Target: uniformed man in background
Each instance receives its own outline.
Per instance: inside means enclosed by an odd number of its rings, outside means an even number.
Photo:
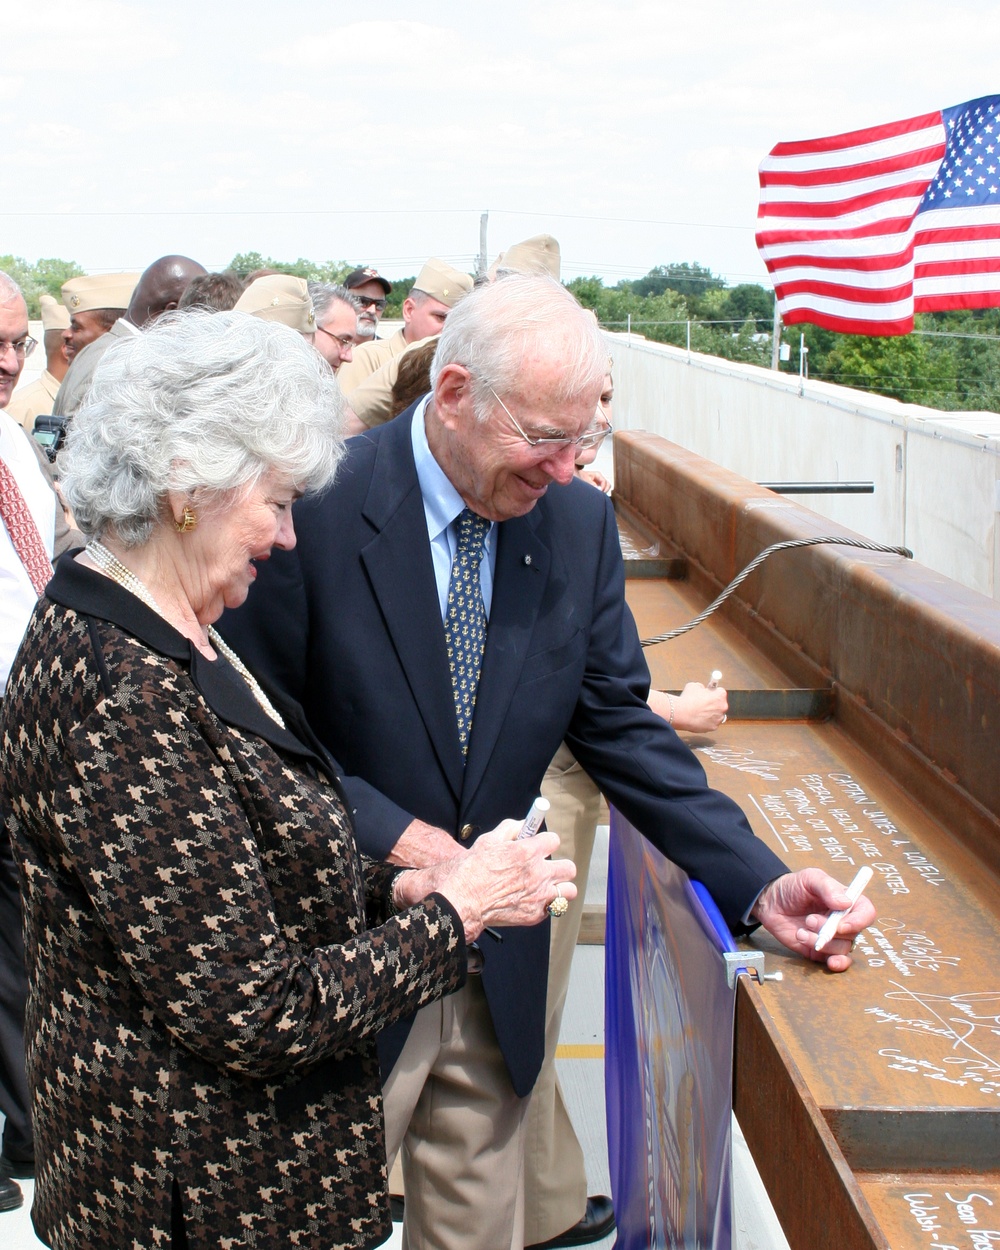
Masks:
[[[44,349],[46,356],[46,368],[37,380],[17,390],[7,407],[8,414],[21,423],[25,430],[31,433],[36,415],[51,415],[56,396],[69,364],[63,332],[70,329],[69,313],[65,306],[48,293],[40,297]]]
[[[234,311],[247,313],[265,320],[287,325],[314,343],[316,326],[315,314],[307,283],[305,279],[282,273],[275,273],[258,278],[250,283],[234,307]]]
[[[399,355],[409,346],[423,339],[440,333],[448,314],[458,301],[472,290],[473,281],[470,276],[457,270],[439,258],[431,258],[423,266],[402,306],[404,327],[387,339],[365,344],[357,348],[352,362],[341,369],[338,380],[345,395],[349,398],[352,391],[366,378],[391,359]]]
[[[386,298],[392,289],[392,284],[373,268],[369,266],[353,270],[344,280],[344,287],[360,300],[361,306],[358,319],[357,342],[361,344],[377,338],[378,323],[386,307]]]
[[[97,365],[113,342],[140,333],[142,328],[166,312],[175,309],[187,286],[194,277],[206,273],[205,267],[185,256],[169,255],[160,258],[151,264],[133,285],[126,302],[126,311],[114,321],[107,333],[94,340],[75,356],[59,392],[54,413],[68,418],[75,414],[89,389]],[[74,312],[73,301],[80,298],[79,291],[73,291],[66,301],[71,313],[71,325],[81,314]],[[72,282],[63,286],[64,297]]]

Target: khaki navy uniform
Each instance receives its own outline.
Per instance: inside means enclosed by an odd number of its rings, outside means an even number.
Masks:
[[[72,417],[76,413],[86,397],[98,365],[109,348],[116,342],[141,332],[122,316],[108,331],[84,347],[74,356],[56,397],[52,412],[59,416]]]
[[[404,330],[400,329],[387,339],[377,339],[354,349],[352,361],[343,363],[337,373],[337,380],[345,396],[350,396],[359,385],[390,361],[400,356],[410,345],[404,336]]]
[[[15,392],[5,411],[17,421],[21,423],[26,432],[31,433],[36,416],[52,414],[54,402],[61,383],[46,369],[36,381]]]

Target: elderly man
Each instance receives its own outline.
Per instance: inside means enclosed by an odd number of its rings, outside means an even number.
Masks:
[[[350,363],[352,359],[361,304],[345,287],[328,283],[310,282],[307,287],[312,300],[316,323],[316,334],[315,345],[336,374],[343,363]]]
[[[4,694],[11,665],[36,602],[52,572],[51,560],[77,536],[68,530],[43,457],[35,443],[9,414],[0,410],[0,668],[0,699]],[[6,801],[0,786],[0,1107],[5,1117],[0,1164],[0,1211],[15,1209],[24,1201],[15,1178],[33,1177],[34,1159],[23,1038],[27,989],[18,884],[5,821]],[[0,409],[6,409],[27,356],[35,345],[28,335],[28,310],[19,288],[7,274],[0,271]]]
[[[124,315],[114,321],[108,332],[89,343],[82,351],[79,347],[59,392],[53,411],[58,415],[70,418],[75,414],[89,389],[96,367],[111,343],[137,333],[164,313],[175,308],[192,278],[206,273],[205,267],[185,256],[169,255],[158,259],[143,272],[131,293]],[[71,290],[66,300],[73,321],[79,320],[79,314],[74,312],[73,301],[79,294]],[[63,286],[64,297],[72,282]]]
[[[360,307],[358,319],[356,343],[362,344],[377,338],[378,324],[386,306],[386,297],[391,293],[392,284],[373,267],[368,266],[353,270],[344,280],[344,287],[358,299]]]
[[[338,381],[347,397],[362,381],[411,345],[428,337],[439,334],[452,308],[472,289],[473,283],[469,275],[462,273],[438,258],[431,258],[423,266],[402,306],[404,327],[389,338],[361,345],[355,351],[353,361],[339,372]]]
[[[37,415],[52,413],[55,398],[69,364],[63,334],[70,326],[68,310],[51,295],[43,294],[40,298],[46,368],[36,381],[17,390],[7,407],[8,413],[30,433]]]
[[[575,453],[588,442],[608,357],[595,322],[560,285],[548,278],[514,276],[471,293],[448,318],[436,352],[430,395],[396,419],[352,441],[344,470],[332,492],[296,507],[297,548],[260,566],[259,585],[242,610],[223,618],[223,631],[250,666],[301,701],[314,729],[344,764],[396,804],[374,813],[364,802],[355,808],[359,839],[368,852],[419,865],[454,855],[500,818],[527,812],[550,760],[563,739],[613,803],[664,852],[711,888],[726,919],[739,932],[758,922],[802,954],[812,955],[816,937],[805,918],[847,904],[842,888],[818,869],[792,874],[751,830],[738,806],[708,786],[696,758],[645,702],[650,678],[624,596],[624,575],[615,517],[608,498],[573,476]],[[403,1245],[440,1250],[505,1250],[523,1245],[523,1116],[544,1052],[548,925],[484,939],[482,973],[455,994],[382,1037],[389,1158],[401,1147],[406,1197]],[[875,914],[866,899],[843,923],[827,964],[833,971],[849,967],[850,936]],[[548,908],[558,924],[566,902],[556,896]]]

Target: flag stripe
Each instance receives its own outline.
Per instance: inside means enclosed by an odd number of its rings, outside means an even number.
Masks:
[[[876,293],[895,289],[905,291],[913,277],[912,265],[903,265],[883,272],[867,272],[839,269],[830,271],[818,270],[810,266],[800,266],[783,270],[775,278],[775,292],[782,299],[792,286],[797,286],[799,290],[812,289],[817,291],[837,286],[842,292],[852,291],[869,293],[872,299],[877,298]]]
[[[805,278],[776,284],[775,290],[779,299],[788,303],[800,303],[793,297],[805,295],[813,296],[817,299],[836,300],[856,303],[860,290],[854,285],[812,281]],[[885,288],[868,288],[864,290],[865,305],[874,308],[880,305],[906,302],[912,293],[912,283],[908,272],[905,281]]]
[[[833,187],[837,184],[884,177],[888,180],[895,174],[928,166],[928,177],[936,168],[945,151],[943,137],[940,142],[913,152],[881,160],[869,160],[828,169],[788,170],[767,170],[761,165],[760,182],[762,188],[778,185],[787,187],[820,188],[827,186]]]
[[[775,258],[771,270],[784,275],[790,268],[810,268],[818,271],[833,270],[855,274],[860,278],[868,274],[875,274],[900,269],[912,259],[913,253],[912,248],[906,248],[901,252],[890,255],[866,256],[852,256],[846,260],[840,255],[823,255],[803,253],[789,253]]]
[[[941,112],[933,112],[898,122],[867,128],[819,139],[777,144],[772,150],[769,158],[801,156],[812,158],[814,154],[863,147],[884,142],[895,137],[909,136],[916,132],[933,130],[941,125]]]
[[[807,219],[826,217],[849,220],[852,214],[883,205],[888,205],[892,211],[898,213],[901,201],[912,199],[915,211],[931,180],[930,173],[901,184],[863,192],[847,197],[842,197],[842,188],[837,187],[838,199],[827,202],[820,195],[805,201],[792,200],[769,202],[765,213],[762,200],[762,216],[797,217]]]

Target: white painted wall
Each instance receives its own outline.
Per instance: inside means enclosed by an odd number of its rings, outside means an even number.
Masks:
[[[981,593],[1000,600],[1000,415],[984,413],[946,413],[820,382],[799,383],[798,377],[648,342],[638,336],[608,335],[614,360],[616,427],[652,431],[754,481],[874,481],[875,495],[820,495],[799,497],[797,501],[875,541],[911,547],[918,561]]]

